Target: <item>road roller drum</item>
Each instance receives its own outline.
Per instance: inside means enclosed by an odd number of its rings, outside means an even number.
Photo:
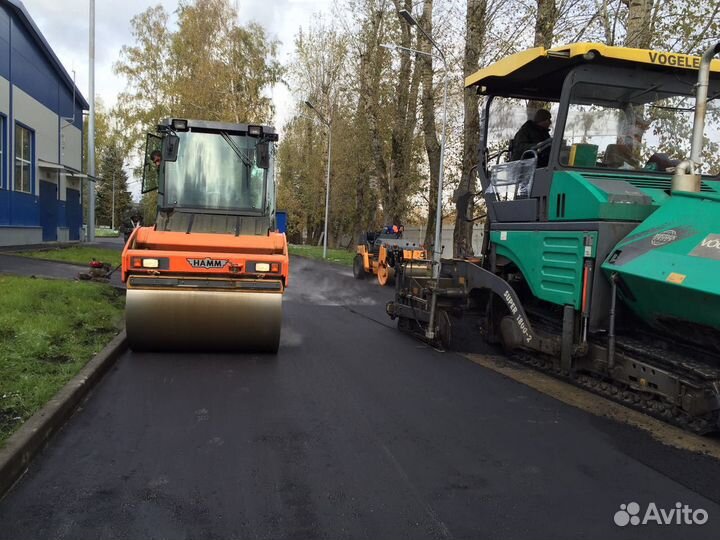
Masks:
[[[180,350],[277,352],[279,346],[282,321],[282,297],[289,278],[289,259],[285,233],[277,229],[274,199],[275,185],[272,144],[278,140],[273,127],[178,119],[167,119],[158,126],[159,135],[149,134],[143,176],[143,193],[164,187],[158,194],[158,210],[154,226],[136,228],[130,236],[123,252],[122,276],[127,285],[126,312],[126,330],[130,347],[135,350]],[[199,160],[199,153],[209,158]]]
[[[134,350],[198,350],[276,352],[279,346],[282,318],[282,293],[222,291],[128,289],[126,301],[126,330],[130,347]]]

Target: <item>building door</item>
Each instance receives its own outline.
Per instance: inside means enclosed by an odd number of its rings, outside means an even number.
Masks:
[[[39,198],[40,212],[40,223],[42,227],[42,241],[57,241],[57,218],[58,198],[57,185],[50,182],[40,181],[40,194]]]
[[[80,201],[80,194],[79,190],[68,188],[66,192],[66,222],[69,229],[69,240],[74,241],[80,240],[80,230],[82,226],[82,209]]]

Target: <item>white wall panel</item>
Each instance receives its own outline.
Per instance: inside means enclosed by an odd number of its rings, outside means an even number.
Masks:
[[[0,111],[6,118],[9,118],[10,103],[10,88],[9,81],[1,76],[0,78]],[[7,143],[5,150],[9,151],[10,136],[7,126],[5,128],[5,135]],[[10,159],[6,159],[6,165],[7,169],[4,176],[9,179],[10,178],[10,170],[9,168],[11,163]],[[8,180],[6,188],[11,184]]]
[[[42,243],[42,228],[38,227],[0,227],[0,246],[9,246],[33,244],[38,244]]]
[[[59,141],[58,126],[58,116],[48,108],[17,87],[13,85],[13,112],[14,120],[34,130],[35,134],[35,156],[36,160],[34,193],[39,194],[40,174],[37,165],[37,159],[42,159],[51,162],[57,162]],[[14,156],[14,150],[9,153],[9,157]],[[12,127],[12,139],[14,139],[14,127]]]
[[[441,236],[441,241],[444,248],[442,256],[446,258],[455,257],[453,241],[454,224],[444,224]],[[416,227],[405,227],[403,239],[409,242],[420,244],[424,243],[424,228]],[[476,255],[481,252],[484,233],[484,224],[475,224],[473,228],[473,235],[472,239],[473,251]]]
[[[9,81],[1,76],[0,79],[0,112],[8,117],[10,108],[9,101]]]
[[[14,86],[13,93],[14,120],[26,125],[35,131],[36,158],[52,162],[58,162],[58,150],[59,146],[58,131],[58,115],[18,88]]]
[[[66,126],[61,129],[61,148],[60,163],[78,170],[82,169],[82,134],[80,129],[66,122],[62,122],[61,125]]]

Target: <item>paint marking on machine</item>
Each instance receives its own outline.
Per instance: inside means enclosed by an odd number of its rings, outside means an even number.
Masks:
[[[532,335],[530,332],[529,327],[517,306],[510,292],[506,290],[503,295],[505,301],[512,314],[515,318],[516,322],[524,337],[526,342],[529,343],[532,341]]]
[[[673,229],[669,229],[659,233],[655,234],[651,241],[652,246],[659,247],[667,244],[677,240],[678,236],[677,232]]]
[[[667,282],[679,285],[683,283],[687,276],[684,274],[677,273],[673,272],[671,272],[668,276],[666,280]]]
[[[222,268],[228,263],[228,259],[216,259],[206,258],[202,259],[198,258],[188,258],[187,261],[193,268],[214,269]]]
[[[720,260],[720,234],[709,234],[688,254],[691,256],[711,259]]]
[[[649,61],[654,64],[673,66],[692,69],[699,69],[701,61],[700,57],[681,54],[677,54],[667,53],[648,51]]]

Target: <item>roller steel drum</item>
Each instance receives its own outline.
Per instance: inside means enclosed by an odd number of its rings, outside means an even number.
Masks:
[[[126,329],[129,345],[134,350],[188,350],[276,352],[279,345],[282,317],[282,294],[273,292],[218,291],[128,288],[126,300]]]
[[[425,262],[420,262],[415,261],[411,262],[405,263],[405,275],[413,277],[430,277],[432,274],[432,267],[431,263]]]

